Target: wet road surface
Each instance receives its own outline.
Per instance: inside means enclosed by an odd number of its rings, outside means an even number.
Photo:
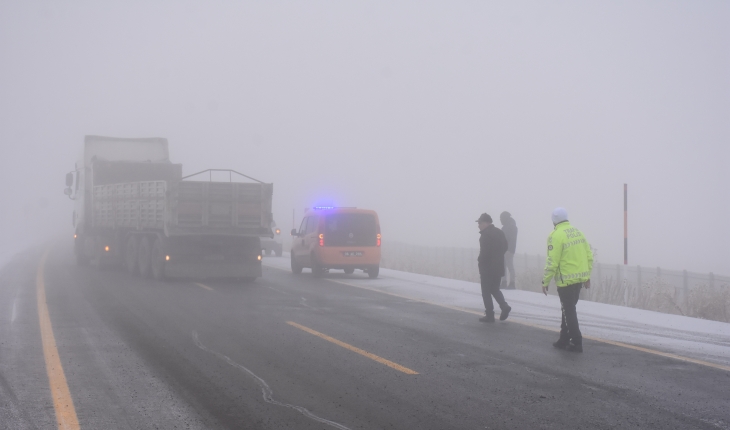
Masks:
[[[334,273],[321,280],[265,266],[263,278],[253,282],[157,281],[136,277],[121,270],[76,267],[69,247],[53,246],[42,265],[44,250],[30,251],[16,257],[0,274],[0,428],[16,429],[55,428],[60,414],[68,419],[72,409],[81,429],[192,429],[215,428],[246,429],[439,429],[608,428],[705,429],[730,428],[730,372],[588,340],[583,355],[552,349],[555,333],[507,321],[490,324],[480,323],[475,315],[347,285],[333,281],[367,277]],[[43,333],[39,291],[44,292],[54,345]],[[70,401],[53,385],[59,375],[66,379]],[[55,346],[62,370],[49,365],[48,351]]]

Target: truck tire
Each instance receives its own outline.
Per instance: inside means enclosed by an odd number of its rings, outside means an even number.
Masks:
[[[346,268],[345,270],[344,268],[344,273],[350,275],[348,274],[353,274],[355,269],[353,268]]]
[[[292,252],[291,257],[291,269],[293,274],[297,275],[301,274],[303,269],[302,266],[295,261],[294,255]]]
[[[374,266],[367,269],[369,270],[367,270],[369,278],[374,279],[378,277],[379,273],[379,264],[378,266]]]
[[[145,236],[140,241],[137,254],[137,261],[138,273],[143,277],[149,277],[151,269],[151,264],[152,246],[150,238]]]
[[[138,238],[136,236],[132,236],[128,238],[124,251],[124,258],[125,268],[128,272],[133,274],[137,272],[137,268],[138,248],[139,244]]]
[[[157,280],[163,280],[165,277],[165,256],[163,240],[158,237],[154,242],[151,252],[151,269],[152,277]]]

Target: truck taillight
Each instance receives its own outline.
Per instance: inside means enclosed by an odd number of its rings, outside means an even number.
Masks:
[[[376,238],[377,238],[376,242],[376,246],[380,247],[381,245],[381,234],[377,234]]]
[[[319,246],[324,246],[324,234],[319,234]]]

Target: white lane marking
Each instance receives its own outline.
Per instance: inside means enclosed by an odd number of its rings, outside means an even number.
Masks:
[[[281,294],[290,294],[286,292],[272,287],[268,285],[265,285],[265,287],[277,292]]]
[[[196,283],[194,284],[200,287],[209,291],[214,291],[213,288],[210,287],[204,284],[200,283]]]
[[[17,316],[17,304],[19,300],[20,288],[18,288],[14,297],[12,309],[11,314],[11,325],[15,320]]]
[[[227,356],[212,350],[203,345],[200,341],[197,332],[193,330],[192,335],[194,343],[201,349],[225,361],[232,366],[241,370],[250,376],[262,390],[263,398],[265,402],[297,410],[297,411],[311,419],[331,426],[341,430],[352,430],[347,427],[338,423],[319,417],[303,407],[284,403],[278,401],[273,399],[273,391],[265,381],[250,370],[242,365],[238,364]]]

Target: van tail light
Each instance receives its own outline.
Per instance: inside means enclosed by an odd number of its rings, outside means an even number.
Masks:
[[[324,234],[319,234],[319,246],[324,246]]]
[[[380,247],[381,245],[381,234],[377,234],[376,238],[377,238],[376,242],[376,246]]]

